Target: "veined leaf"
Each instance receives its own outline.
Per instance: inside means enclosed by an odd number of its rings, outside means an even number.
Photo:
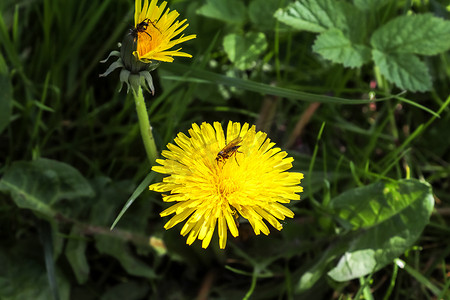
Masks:
[[[5,174],[0,183],[0,190],[10,193],[17,206],[34,210],[42,213],[46,215],[53,215],[55,211],[53,206],[62,199],[70,200],[80,197],[86,197],[93,196],[94,192],[89,184],[81,174],[71,166],[61,162],[42,158],[35,161],[29,162],[15,162]]]
[[[424,55],[434,55],[446,51],[450,49],[450,22],[427,13],[427,14],[401,16],[394,19],[385,24],[373,33],[371,39],[371,43],[373,47],[385,53],[412,53]]]
[[[347,191],[332,199],[330,203],[330,206],[341,220],[341,225],[345,227],[352,226],[347,229],[366,229],[377,225],[398,214],[412,204],[413,202],[425,197],[429,191],[428,187],[422,183],[416,180],[404,180],[396,182],[377,182],[372,184]]]
[[[360,40],[362,31],[364,28],[363,24],[364,20],[361,13],[357,10],[355,6],[343,1],[327,0],[306,0],[302,1],[297,1],[289,5],[284,9],[280,9],[276,11],[275,16],[278,20],[298,30],[303,30],[313,32],[320,33],[333,28],[339,29],[352,40],[356,41]]]
[[[360,9],[366,11],[370,11],[377,10],[381,8],[391,0],[354,0],[354,5]]]
[[[337,281],[346,281],[372,273],[384,267],[414,244],[427,224],[434,206],[434,200],[430,185],[416,180],[399,180],[398,182],[386,184],[376,183],[366,187],[358,188],[343,194],[347,199],[340,197],[334,205],[338,207],[338,213],[341,217],[348,214],[348,223],[354,223],[367,225],[371,224],[376,225],[366,230],[361,230],[360,234],[350,242],[349,248],[339,261],[336,267],[327,274]],[[357,198],[362,204],[358,205],[356,202]],[[346,202],[348,207],[344,208]]]
[[[371,56],[370,48],[360,44],[353,44],[339,29],[333,29],[324,32],[319,35],[315,41],[313,48],[314,51],[322,55],[323,57],[336,63],[340,63],[347,67],[359,67],[370,60]]]
[[[432,86],[431,78],[428,72],[428,68],[418,57],[413,54],[403,53],[395,53],[389,54],[373,49],[372,52],[372,56],[375,63],[378,67],[381,73],[388,81],[392,82],[400,88],[415,92],[416,91],[424,92],[430,90]]]

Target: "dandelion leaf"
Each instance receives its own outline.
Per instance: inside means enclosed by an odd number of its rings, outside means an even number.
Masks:
[[[416,180],[402,180],[392,183],[375,183],[368,186],[354,189],[346,192],[332,200],[332,206],[340,218],[345,219],[347,224],[361,229],[355,232],[355,236],[350,242],[347,250],[338,261],[337,266],[327,274],[335,280],[341,282],[367,275],[381,269],[403,253],[416,242],[428,222],[434,206],[434,199],[429,184]]]

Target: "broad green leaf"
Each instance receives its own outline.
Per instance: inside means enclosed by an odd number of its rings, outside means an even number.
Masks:
[[[428,72],[428,68],[418,57],[413,54],[403,53],[402,54],[398,53],[386,54],[373,48],[372,53],[372,57],[381,74],[389,81],[393,83],[400,88],[415,92],[416,91],[424,92],[425,91],[431,90],[432,86],[431,78]]]
[[[354,5],[360,9],[366,11],[372,11],[377,10],[381,8],[388,3],[389,3],[390,0],[354,0]]]
[[[100,235],[95,235],[96,247],[100,253],[106,254],[112,256],[118,260],[122,266],[129,274],[149,278],[156,278],[154,270],[145,263],[134,256],[128,245],[127,239],[133,238],[134,241],[144,245],[149,242],[149,237],[142,234],[146,231],[148,218],[152,213],[152,205],[150,201],[136,201],[123,216],[120,223],[121,229],[126,228],[130,228],[129,232],[121,231],[114,236]],[[126,201],[129,196],[133,192],[134,184],[130,181],[116,181],[113,184],[109,178],[100,177],[93,180],[92,184],[97,192],[96,202],[92,206],[90,218],[90,223],[95,225],[109,232],[109,227],[120,208]]]
[[[205,4],[197,10],[197,13],[202,15],[208,17],[220,20],[229,23],[243,23],[246,18],[246,8],[243,2],[238,0],[207,0]]]
[[[249,5],[249,16],[251,21],[255,26],[259,30],[274,30],[276,20],[274,16],[274,12],[278,9],[279,0],[252,0]]]
[[[25,208],[40,212],[46,215],[53,215],[55,212],[54,206],[61,200],[70,200],[82,197],[91,197],[94,193],[90,185],[78,171],[69,165],[56,161],[42,158],[35,161],[29,162],[16,162],[6,172],[0,183],[0,190],[11,193],[12,198],[18,207]]]
[[[341,242],[331,247],[325,251],[317,262],[301,276],[297,284],[296,288],[296,292],[299,293],[305,292],[314,286],[319,279],[323,277],[329,264],[339,255],[341,255],[345,250],[346,243]]]
[[[363,19],[357,9],[352,5],[344,1],[326,0],[306,0],[302,1],[297,1],[287,6],[286,8],[277,10],[275,16],[278,20],[298,30],[302,30],[319,33],[323,32],[329,29],[336,28],[342,30],[346,36],[349,36],[353,41],[355,36],[359,36],[362,28],[363,30]]]
[[[121,229],[128,229],[135,233],[145,234],[147,229],[147,220],[152,214],[152,209],[153,203],[149,201],[134,201],[146,190],[148,194],[148,184],[145,189],[145,183],[149,178],[153,178],[154,174],[149,176],[136,188],[135,183],[129,180],[112,182],[110,178],[102,177],[97,178],[91,182],[97,192],[96,201],[92,206],[90,214],[90,223],[99,226],[103,226],[109,228],[121,207],[126,203],[127,213],[122,214],[120,225]]]
[[[230,59],[238,69],[245,70],[254,67],[257,60],[259,56],[266,50],[268,45],[264,34],[260,32],[249,32],[243,36],[235,34],[230,34],[225,37],[223,43],[224,49]]]
[[[336,267],[327,274],[337,281],[345,281],[367,275],[381,269],[403,253],[416,242],[428,222],[434,206],[434,200],[430,185],[416,180],[400,180],[388,185],[372,184],[378,191],[365,187],[356,189],[354,193],[359,194],[360,202],[368,201],[374,205],[373,211],[381,211],[384,221],[375,223],[378,224],[366,230],[362,230],[350,243],[348,250],[340,259]],[[372,191],[385,198],[381,204],[375,204],[371,195]],[[394,205],[395,214],[384,213],[386,203]],[[370,219],[377,213],[368,214],[368,208],[363,205],[362,214],[366,214]],[[395,201],[401,202],[398,206]]]
[[[369,61],[371,57],[371,50],[366,46],[358,44],[353,44],[339,29],[331,29],[318,35],[313,46],[313,50],[321,55],[325,58],[333,62],[342,64],[346,67],[361,67],[365,63]]]
[[[26,244],[21,241],[22,244],[16,245],[8,253],[4,248],[0,249],[0,299],[5,300],[21,300],[23,299],[44,300],[54,299],[49,283],[43,260],[37,260],[32,256],[23,256],[24,252],[28,250],[22,247],[35,247],[34,252],[41,250],[39,244],[35,243]],[[56,280],[58,289],[59,299],[64,300],[68,300],[70,293],[70,283],[58,269],[56,271]],[[21,253],[13,253],[14,249]]]
[[[341,220],[343,226],[351,225],[351,229],[355,229],[368,228],[379,224],[399,213],[421,197],[425,197],[428,191],[426,189],[417,191],[422,185],[419,181],[411,180],[409,181],[402,181],[399,183],[385,182],[379,182],[347,191],[332,199],[329,206],[336,212],[336,214]],[[420,192],[423,194],[418,194]]]
[[[371,43],[373,47],[385,53],[412,53],[424,55],[434,55],[446,51],[450,49],[450,22],[427,13],[427,14],[401,16],[394,19],[385,24],[374,32],[371,38]]]
[[[107,236],[101,236],[99,235],[95,237],[96,241],[96,247],[100,253],[110,255],[116,258],[127,272],[132,275],[144,277],[149,279],[153,279],[157,277],[157,276],[153,269],[151,268],[145,263],[134,256],[131,252],[128,246],[125,241],[120,239]]]
[[[73,226],[69,237],[67,243],[65,250],[65,254],[75,274],[76,279],[79,284],[83,284],[87,281],[89,277],[90,267],[87,260],[86,256],[86,252],[87,242],[86,238],[80,234],[78,227]]]
[[[10,121],[12,110],[13,91],[11,81],[8,75],[8,72],[4,60],[0,54],[0,134],[7,127]]]

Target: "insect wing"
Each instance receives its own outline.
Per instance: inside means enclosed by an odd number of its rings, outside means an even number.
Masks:
[[[229,158],[237,152],[240,146],[239,144],[241,143],[243,139],[241,137],[237,137],[231,141],[217,154],[216,161],[223,161]]]
[[[239,147],[241,146],[237,146],[242,142],[243,139],[241,137],[237,137],[228,143],[222,150],[224,152],[236,151],[238,149],[235,147]]]

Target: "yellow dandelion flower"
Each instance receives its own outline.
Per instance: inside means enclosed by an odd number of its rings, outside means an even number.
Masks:
[[[148,0],[143,0],[143,6],[141,0],[135,0],[135,29],[134,31],[137,36],[137,50],[133,53],[139,61],[148,62],[154,60],[168,62],[173,62],[173,56],[192,57],[189,53],[180,52],[181,48],[174,50],[168,50],[178,44],[196,38],[196,35],[181,36],[180,38],[172,39],[180,34],[188,25],[185,18],[183,21],[175,21],[179,14],[176,10],[170,11],[170,9],[165,10],[167,3],[165,0],[160,6],[157,6],[157,0],[151,0],[150,5]]]
[[[166,150],[162,151],[162,156],[166,158],[155,161],[162,166],[153,166],[152,171],[171,175],[164,178],[162,182],[153,184],[149,188],[154,191],[162,192],[164,202],[178,202],[159,214],[163,217],[176,213],[163,227],[168,229],[187,219],[181,230],[181,235],[188,235],[187,244],[191,245],[196,239],[202,240],[202,248],[208,248],[216,226],[218,226],[219,245],[221,249],[225,249],[227,238],[227,228],[235,238],[239,234],[236,222],[237,213],[248,221],[257,235],[261,233],[270,234],[266,221],[278,230],[283,229],[279,220],[283,220],[287,217],[293,218],[294,213],[282,204],[301,199],[298,193],[303,191],[300,182],[303,177],[303,173],[287,172],[292,166],[293,158],[279,148],[274,148],[275,143],[271,142],[266,133],[256,132],[255,127],[230,121],[227,128],[226,139],[220,123],[203,123],[199,126],[194,123],[189,131],[189,137],[180,132],[174,140],[175,144],[169,143]]]

